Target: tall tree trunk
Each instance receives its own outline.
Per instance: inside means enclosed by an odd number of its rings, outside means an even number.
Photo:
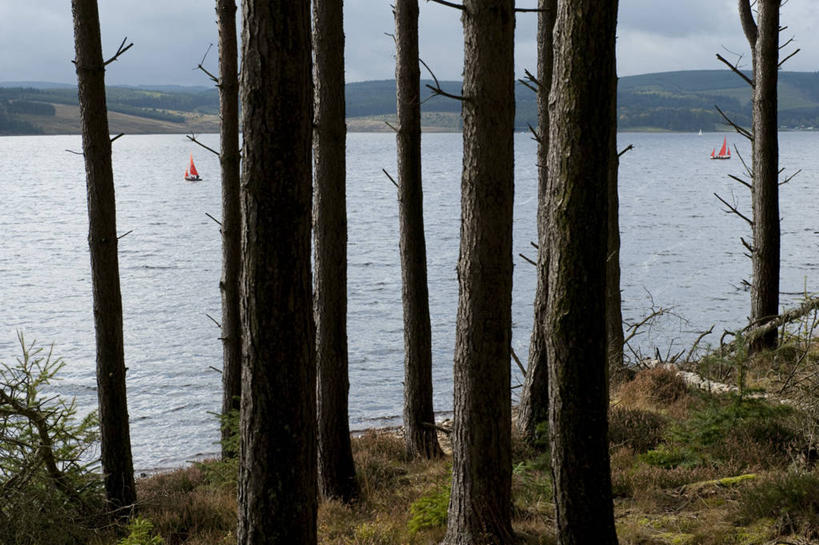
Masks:
[[[619,199],[618,190],[619,158],[616,145],[617,141],[617,126],[616,122],[610,126],[612,145],[608,151],[612,154],[608,176],[607,192],[608,198],[608,210],[607,214],[608,222],[606,268],[606,331],[608,362],[608,372],[616,372],[622,370],[623,362],[624,337],[622,313],[620,255]],[[610,105],[612,119],[617,119],[617,104],[616,99]],[[616,65],[613,69],[616,83]]]
[[[549,162],[550,194],[548,321],[550,332],[548,339],[551,447],[559,544],[564,545],[604,545],[617,543],[613,513],[607,434],[608,395],[606,329],[606,281],[608,189],[613,157],[616,89],[615,59],[616,0],[602,5],[595,0],[568,0],[559,3],[555,32],[555,58],[551,110]]]
[[[243,3],[242,64],[241,83],[243,143],[242,178],[242,239],[241,312],[243,349],[240,464],[238,488],[239,519],[238,536],[239,544],[315,545],[317,536],[316,379],[310,255],[311,205],[311,142],[312,108],[310,18],[309,0],[247,0]]]
[[[395,16],[397,53],[396,58],[396,87],[398,120],[397,147],[399,188],[398,192],[399,210],[401,263],[402,267],[405,359],[404,364],[404,406],[403,410],[406,448],[409,455],[433,458],[442,455],[435,429],[430,425],[434,423],[432,372],[431,334],[423,210],[421,155],[420,75],[418,46],[418,25],[419,9],[417,0],[396,0],[394,12]]]
[[[126,370],[124,360],[122,308],[118,260],[115,195],[104,80],[105,66],[102,54],[98,9],[96,0],[72,0],[79,101],[81,114],[83,148],[86,170],[90,257],[92,274],[93,308],[96,337],[96,367],[101,437],[101,459],[107,498],[112,508],[126,514],[136,501],[126,394]]]
[[[445,545],[512,544],[511,515],[511,431],[510,368],[511,317],[514,130],[514,0],[465,0],[463,13],[465,60],[463,92],[464,142],[460,257],[458,265],[459,291],[454,368],[453,476]]]
[[[318,441],[319,487],[323,496],[349,502],[359,494],[351,448],[348,412],[347,276],[346,158],[346,126],[345,122],[343,0],[313,0],[314,29],[313,40],[315,55],[315,115],[313,139],[313,154],[315,170],[314,225],[315,288],[314,301],[314,315],[316,323],[316,336],[318,383]]]
[[[548,172],[547,165],[549,145],[549,117],[548,104],[552,78],[553,58],[553,29],[558,0],[539,0],[538,27],[538,134],[539,138],[537,155],[538,175],[538,199],[537,218],[538,242],[537,285],[534,304],[534,319],[529,351],[527,371],[520,400],[517,424],[520,432],[527,441],[532,442],[536,439],[536,428],[539,423],[548,421],[548,365],[546,349],[546,338],[548,334],[546,326],[546,307],[548,288],[549,255],[548,250]]]
[[[780,0],[759,0],[757,4],[758,20],[755,44],[751,43],[754,53],[753,131],[752,183],[753,235],[752,267],[753,271],[751,294],[752,299],[751,321],[760,326],[779,313],[780,254],[780,227],[778,193],[778,153],[777,87],[779,55],[779,18]],[[777,347],[777,330],[773,331],[755,340],[750,346],[751,353]]]
[[[222,187],[222,275],[220,283],[222,302],[223,384],[222,414],[225,418],[232,411],[238,411],[240,407],[241,385],[241,332],[239,290],[239,281],[241,269],[241,231],[238,87],[236,24],[236,0],[217,0],[217,22],[219,30],[219,60],[220,68],[219,89],[221,122],[220,129],[221,145],[220,156]],[[233,430],[223,422],[221,433],[223,458],[237,456],[237,452],[228,447],[229,439],[239,430]]]

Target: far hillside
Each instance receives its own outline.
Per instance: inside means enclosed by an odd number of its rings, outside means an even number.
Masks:
[[[718,106],[736,122],[746,126],[750,125],[750,88],[747,83],[729,70],[665,72],[620,78],[618,93],[619,130],[646,131],[724,131],[726,126],[714,106]],[[217,132],[219,103],[216,88],[169,86],[153,87],[108,87],[108,105],[112,132],[157,133]],[[75,87],[44,82],[26,83],[0,84],[0,134],[71,134],[80,132],[79,113]],[[390,80],[349,83],[346,88],[348,126],[350,131],[390,131],[386,122],[395,121],[395,82]],[[811,130],[819,125],[819,72],[780,72],[780,125],[782,129]],[[422,125],[426,131],[457,131],[461,130],[460,101],[433,94],[428,87],[433,81],[422,81]],[[526,130],[537,123],[535,92],[519,83],[516,87],[516,128]],[[460,94],[461,82],[443,80],[440,87],[449,94]]]

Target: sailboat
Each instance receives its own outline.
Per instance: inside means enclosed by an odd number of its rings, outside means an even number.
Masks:
[[[200,181],[201,179],[196,168],[191,153],[190,159],[190,163],[189,167],[185,171],[184,179],[187,181]]]
[[[712,151],[711,155],[711,159],[722,160],[726,160],[731,159],[731,155],[730,150],[727,145],[727,137],[725,137],[721,149],[717,155],[715,147]]]

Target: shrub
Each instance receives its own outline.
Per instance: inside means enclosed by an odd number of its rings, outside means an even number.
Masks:
[[[738,522],[746,524],[765,518],[775,519],[781,533],[805,532],[810,539],[819,537],[819,476],[815,473],[797,473],[791,472],[770,477],[742,491],[737,514]]]
[[[662,440],[667,424],[666,418],[652,412],[634,408],[628,408],[616,406],[609,411],[609,441],[614,446],[628,446],[636,453],[643,453],[657,446]]]
[[[635,406],[646,405],[665,407],[684,398],[689,392],[687,384],[674,370],[663,367],[655,367],[638,372],[633,380],[623,385],[620,390],[620,397],[626,404]]]
[[[447,513],[451,490],[451,486],[441,486],[422,496],[410,505],[410,511],[411,516],[407,527],[412,535],[423,529],[439,527],[445,526],[447,521]]]
[[[55,395],[44,396],[42,392],[55,378],[65,363],[32,343],[27,346],[21,333],[17,335],[23,353],[12,366],[0,362],[0,543],[31,543],[68,544],[86,542],[104,515],[101,477],[93,470],[96,463],[91,452],[97,441],[97,421],[94,412],[78,421],[74,401],[67,402]]]
[[[119,541],[117,545],[164,545],[164,540],[159,536],[153,535],[153,524],[147,519],[140,517],[136,517],[130,521],[127,529],[129,533],[127,536]]]

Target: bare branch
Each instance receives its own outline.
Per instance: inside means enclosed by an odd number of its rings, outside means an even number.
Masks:
[[[395,34],[391,33],[384,32],[384,35],[392,38],[394,42],[398,43],[397,42],[397,40]]]
[[[125,133],[120,133],[109,140],[112,143],[118,139],[125,135]]]
[[[533,85],[526,80],[524,79],[518,79],[519,84],[520,83],[532,91],[536,93],[538,93],[538,88]]]
[[[534,140],[539,144],[543,143],[541,137],[530,123],[529,125],[528,123],[528,127],[533,136],[533,140]]]
[[[390,123],[390,122],[385,120],[384,123],[389,127],[395,132],[397,133],[399,132],[398,128],[397,128]]]
[[[749,252],[753,253],[755,251],[754,250],[750,243],[749,243],[742,237],[740,237],[740,240],[743,245]]]
[[[634,145],[630,144],[628,146],[618,153],[618,158],[622,156],[626,153],[634,149]]]
[[[799,48],[779,62],[777,66],[780,67],[786,62],[801,51]]]
[[[216,223],[220,226],[222,225],[222,223],[209,213],[205,212],[205,215]]]
[[[382,169],[382,171],[388,178],[393,184],[397,189],[400,189],[398,184],[392,176],[384,169]]]
[[[537,266],[537,263],[522,253],[519,253],[519,256],[527,262],[534,266]]]
[[[741,162],[749,178],[753,179],[753,172],[745,160],[737,146],[735,144],[734,148],[735,154]]]
[[[123,54],[128,50],[135,44],[131,43],[125,46],[127,39],[127,35],[121,43],[114,56],[104,62],[104,67],[111,63],[117,60]]]
[[[747,182],[743,180],[737,176],[730,174],[728,174],[728,177],[736,181],[745,186],[749,189],[752,189],[752,185]]]
[[[437,78],[433,72],[427,64],[422,60],[424,59],[419,58],[419,62],[426,68],[435,82],[434,86],[428,84],[425,86],[433,92],[433,96],[443,96],[461,101],[465,101],[467,99],[465,97],[458,95],[454,95],[446,92],[441,89],[440,84]],[[436,0],[430,0],[433,1],[438,1]]]
[[[117,237],[117,240],[120,240],[133,232],[133,230],[130,230],[125,233]]]
[[[513,348],[510,345],[510,350],[511,356],[517,365],[521,372],[523,377],[527,376],[526,375],[526,370],[525,368],[516,354]]]
[[[194,133],[194,135],[186,135],[186,138],[200,146],[216,155],[217,157],[220,156],[220,153],[197,140]]]
[[[84,153],[82,152],[78,152],[73,150],[67,149],[65,149],[65,151],[76,155],[84,156]]]
[[[780,186],[788,183],[795,177],[802,172],[801,168],[794,173],[778,184],[780,185]]]
[[[753,88],[755,85],[753,81],[738,68],[738,66],[731,63],[720,54],[718,52],[715,57],[729,67],[732,71],[738,75],[744,80]]]
[[[745,137],[751,141],[753,141],[753,134],[749,131],[741,127],[732,121],[719,107],[715,105],[715,107],[720,114],[726,122],[728,124],[735,129],[735,131]]]
[[[457,4],[443,0],[427,0],[427,2],[431,1],[438,4],[457,9],[464,11],[466,11],[465,7],[462,5]]]
[[[753,221],[743,214],[734,206],[730,204],[724,199],[716,193],[713,193],[715,197],[723,203],[728,209],[725,213],[733,213],[746,221],[749,225],[753,226]]]
[[[208,314],[206,312],[206,317],[210,319],[217,327],[221,329],[222,326],[221,325],[218,321]]]

